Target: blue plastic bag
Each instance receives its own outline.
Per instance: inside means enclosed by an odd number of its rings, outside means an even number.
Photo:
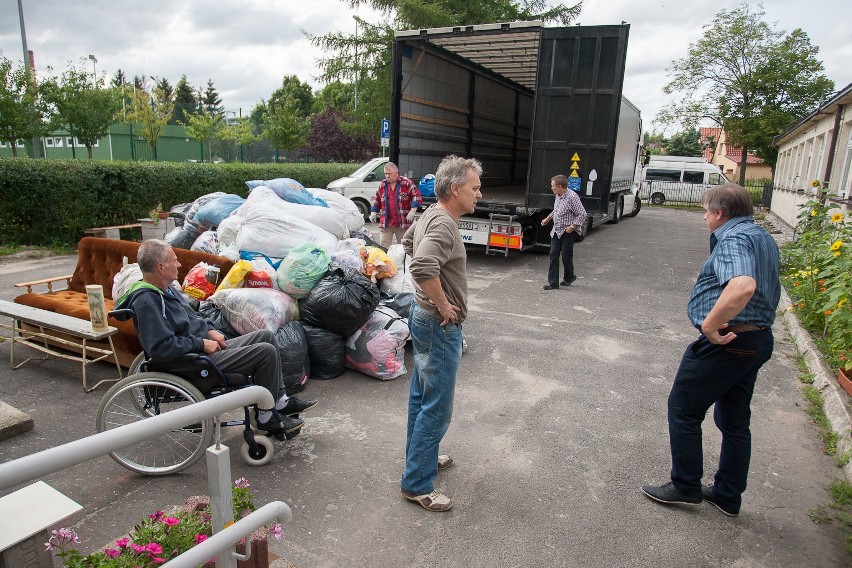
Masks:
[[[262,185],[267,187],[273,191],[278,197],[288,202],[306,205],[310,205],[328,207],[328,204],[323,200],[315,197],[310,193],[297,181],[290,178],[277,178],[272,180],[262,181],[250,181],[245,184],[251,189]]]
[[[427,174],[419,181],[418,188],[422,196],[431,197],[435,196],[434,186],[435,182],[435,176],[432,174]]]
[[[216,227],[236,209],[244,203],[245,199],[237,195],[231,194],[226,194],[207,203],[200,207],[193,220],[198,223],[206,225],[210,227]]]

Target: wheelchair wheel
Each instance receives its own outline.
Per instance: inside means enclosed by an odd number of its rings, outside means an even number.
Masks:
[[[253,437],[258,446],[258,451],[253,451],[247,442],[243,442],[241,449],[241,456],[246,463],[252,466],[261,466],[266,464],[272,459],[274,451],[274,446],[267,436],[257,434]]]
[[[139,421],[202,401],[204,397],[197,388],[184,379],[166,373],[146,372],[129,376],[112,386],[101,401],[96,414],[96,431],[101,432]],[[211,446],[213,434],[213,418],[185,427],[162,433],[127,447],[115,451],[109,454],[115,461],[134,472],[155,476],[177,473],[191,466],[202,457],[207,447]]]
[[[139,373],[141,364],[145,359],[145,352],[140,352],[133,361],[128,369],[127,374],[128,377]]]

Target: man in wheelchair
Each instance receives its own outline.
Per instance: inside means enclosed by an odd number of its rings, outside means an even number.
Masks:
[[[144,280],[133,284],[129,290],[117,303],[116,309],[132,309],[135,313],[137,334],[147,356],[158,362],[168,362],[188,354],[206,354],[223,373],[238,373],[251,376],[254,383],[268,389],[277,402],[274,408],[257,410],[257,427],[272,434],[289,434],[289,438],[301,429],[304,423],[297,415],[317,405],[318,400],[301,400],[294,396],[287,397],[280,369],[280,357],[271,331],[260,330],[229,340],[192,309],[183,297],[171,288],[171,283],[177,279],[180,265],[171,246],[164,241],[151,239],[142,243],[137,254],[137,261]]]

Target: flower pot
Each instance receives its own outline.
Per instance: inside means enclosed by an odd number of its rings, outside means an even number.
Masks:
[[[852,381],[849,377],[850,372],[839,367],[838,372],[838,381],[841,386],[846,392],[850,396],[852,396]]]
[[[167,211],[162,211],[158,213],[159,220],[160,219],[166,219],[169,217],[170,213]]]

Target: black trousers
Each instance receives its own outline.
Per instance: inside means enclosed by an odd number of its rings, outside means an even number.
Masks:
[[[559,285],[559,264],[560,256],[564,269],[564,280],[570,281],[574,278],[573,249],[576,238],[576,230],[570,233],[566,232],[558,237],[552,236],[549,259],[548,282],[550,286],[555,287]]]

